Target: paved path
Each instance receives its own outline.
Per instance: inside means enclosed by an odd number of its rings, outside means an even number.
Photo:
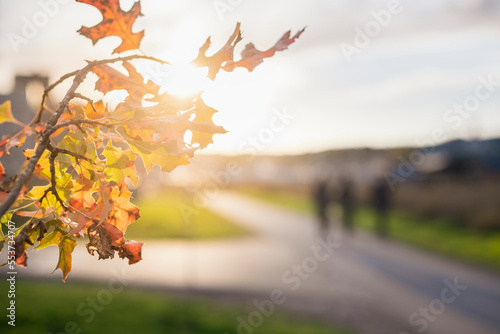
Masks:
[[[380,334],[416,333],[425,326],[425,334],[487,334],[500,333],[500,281],[498,276],[462,264],[456,263],[392,242],[382,242],[370,236],[359,233],[352,237],[335,230],[330,235],[333,244],[317,239],[315,220],[310,216],[296,213],[229,192],[223,192],[209,203],[212,210],[255,232],[253,237],[224,241],[187,242],[183,241],[147,242],[143,250],[143,261],[132,266],[121,260],[99,261],[88,255],[82,243],[74,251],[74,266],[70,278],[109,281],[115,276],[125,277],[130,284],[211,291],[232,291],[258,296],[258,300],[270,299],[273,291],[279,290],[287,300],[281,307],[290,308],[337,323],[346,324],[361,333]],[[47,275],[55,266],[57,248],[51,247],[46,250],[29,253],[29,275]],[[456,289],[443,292],[448,285],[457,285]],[[417,314],[427,307],[429,314]],[[53,279],[60,279],[60,273],[56,272]],[[415,312],[412,325],[408,318]]]

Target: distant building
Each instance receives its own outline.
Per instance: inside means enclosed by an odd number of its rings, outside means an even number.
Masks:
[[[37,110],[30,107],[27,96],[27,89],[30,83],[35,82],[41,83],[44,87],[48,87],[48,77],[35,75],[33,76],[16,76],[14,89],[10,94],[4,95],[0,95],[0,104],[8,100],[11,100],[12,112],[15,118],[24,123],[29,123],[33,118]],[[23,154],[21,149],[12,149],[10,152],[10,156],[4,156],[0,159],[8,175],[11,176],[17,173],[25,160],[25,156]],[[0,139],[21,128],[19,126],[11,123],[0,124]],[[35,138],[29,138],[27,144],[33,146]]]

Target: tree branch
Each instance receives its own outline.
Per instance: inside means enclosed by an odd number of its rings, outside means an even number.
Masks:
[[[119,57],[110,59],[93,61],[89,62],[86,66],[79,70],[66,74],[44,91],[43,100],[52,89],[69,77],[74,76],[73,82],[66,94],[59,104],[55,112],[47,122],[47,128],[41,135],[37,146],[34,153],[12,188],[8,196],[0,206],[0,216],[1,218],[17,199],[22,189],[32,174],[38,161],[49,144],[50,135],[53,133],[53,128],[56,127],[57,122],[67,106],[71,99],[75,97],[75,93],[77,89],[83,81],[88,73],[96,66],[103,64],[136,59],[145,59],[155,61],[164,64],[168,63],[154,57],[139,55],[131,55],[133,56]],[[41,113],[39,112],[34,121],[35,123],[41,119]]]

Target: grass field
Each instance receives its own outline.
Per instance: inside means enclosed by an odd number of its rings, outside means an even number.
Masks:
[[[193,203],[193,195],[180,189],[172,189],[150,198],[139,198],[133,201],[140,209],[141,218],[129,226],[126,235],[128,239],[135,239],[139,240],[152,239],[169,239],[173,238],[196,239],[225,238],[242,236],[249,233],[242,228],[206,209],[198,209]]]
[[[493,233],[483,234],[457,226],[447,222],[436,220],[425,220],[416,218],[401,212],[393,211],[390,216],[389,231],[389,236],[393,239],[402,241],[442,255],[486,266],[500,271],[500,233]],[[255,188],[245,188],[238,190],[243,194],[293,210],[308,213],[314,213],[314,207],[310,197],[303,193],[271,190],[263,190]],[[357,208],[354,218],[355,227],[371,232],[375,231],[375,220],[374,211],[369,208]]]
[[[120,292],[111,293],[107,285],[88,285],[69,283],[55,283],[28,281],[18,281],[16,285],[16,327],[8,326],[6,316],[7,298],[3,298],[0,304],[2,319],[0,323],[0,333],[33,334],[82,334],[87,333],[126,334],[130,333],[159,334],[167,333],[184,334],[230,334],[237,333],[238,317],[245,319],[256,308],[247,308],[243,305],[223,303],[202,299],[174,297],[164,292],[157,292],[126,288]],[[339,334],[347,332],[338,331],[319,323],[292,315],[277,312],[264,320],[262,326],[254,329],[253,333],[286,334]],[[1,293],[7,293],[7,285],[3,279],[0,285]]]

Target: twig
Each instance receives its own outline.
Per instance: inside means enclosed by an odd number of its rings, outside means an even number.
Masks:
[[[81,94],[77,93],[75,93],[74,96],[74,98],[79,98],[84,100],[88,102],[91,106],[95,113],[99,113],[98,112],[94,105],[94,101],[91,99]]]

